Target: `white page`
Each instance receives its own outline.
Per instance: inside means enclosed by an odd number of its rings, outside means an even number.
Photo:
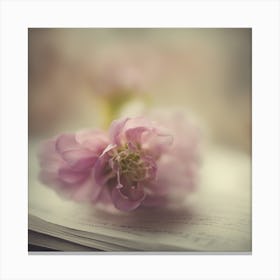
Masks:
[[[251,203],[250,158],[246,155],[225,149],[211,149],[204,157],[199,191],[192,198],[184,208],[171,211],[159,209],[137,210],[133,212],[114,214],[97,210],[93,206],[79,204],[61,199],[53,190],[41,185],[36,178],[38,167],[35,155],[36,146],[30,146],[30,152],[29,213],[51,223],[62,225],[68,228],[84,231],[83,236],[94,239],[94,235],[102,236],[105,241],[130,248],[141,250],[189,250],[212,251],[251,251]]]

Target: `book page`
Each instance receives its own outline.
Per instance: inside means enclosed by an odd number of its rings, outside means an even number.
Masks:
[[[61,238],[68,236],[68,240],[87,246],[94,246],[94,242],[98,241],[108,245],[106,250],[113,250],[115,244],[115,250],[175,251],[231,252],[251,252],[251,180],[250,159],[247,155],[226,149],[211,148],[204,158],[201,173],[201,178],[198,191],[187,200],[185,205],[176,209],[140,209],[127,213],[118,212],[114,213],[99,210],[91,205],[77,203],[62,199],[51,189],[42,185],[37,179],[38,165],[36,158],[36,145],[30,147],[29,168],[29,227],[40,232],[49,233]],[[40,220],[50,223],[47,227]]]

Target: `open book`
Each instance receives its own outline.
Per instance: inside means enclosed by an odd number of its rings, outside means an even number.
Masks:
[[[38,169],[38,163],[36,157],[36,145],[31,143],[29,149],[29,211],[28,215],[29,231],[29,243],[54,249],[66,251],[90,251],[96,249],[113,252],[134,251],[147,251],[158,252],[162,251],[183,252],[187,251],[212,252],[251,252],[251,162],[249,156],[233,150],[211,147],[203,159],[199,186],[198,191],[187,200],[185,206],[177,209],[168,210],[162,209],[138,209],[129,213],[112,213],[99,210],[90,205],[80,204],[60,198],[53,190],[41,184],[37,179]]]

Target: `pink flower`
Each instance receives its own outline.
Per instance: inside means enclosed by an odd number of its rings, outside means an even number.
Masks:
[[[103,48],[98,51],[98,55],[94,54],[88,57],[84,65],[84,76],[88,77],[89,81],[93,88],[94,93],[98,95],[103,95],[107,96],[123,94],[132,94],[145,93],[156,80],[160,79],[162,70],[162,63],[163,57],[158,54],[158,49],[152,50],[143,46],[126,44],[125,48],[122,47],[116,48],[115,44],[113,48],[109,47]]]
[[[188,193],[194,189],[197,175],[198,155],[198,136],[197,129],[184,119],[177,116],[170,120],[162,121],[166,126],[143,117],[129,118],[113,121],[108,134],[98,131],[84,131],[72,134],[62,134],[43,143],[39,155],[41,167],[40,177],[43,183],[53,188],[62,195],[78,201],[89,201],[93,203],[113,204],[118,210],[130,211],[140,206],[161,206],[179,202],[185,198]]]

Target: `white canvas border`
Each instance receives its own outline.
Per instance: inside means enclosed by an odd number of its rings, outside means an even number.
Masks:
[[[1,1],[1,257],[0,270],[2,279],[279,279],[279,244],[279,128],[279,1],[122,1]],[[114,255],[110,256],[88,255],[57,255],[29,256],[27,250],[27,27],[253,27],[253,251],[252,255],[168,255]]]

